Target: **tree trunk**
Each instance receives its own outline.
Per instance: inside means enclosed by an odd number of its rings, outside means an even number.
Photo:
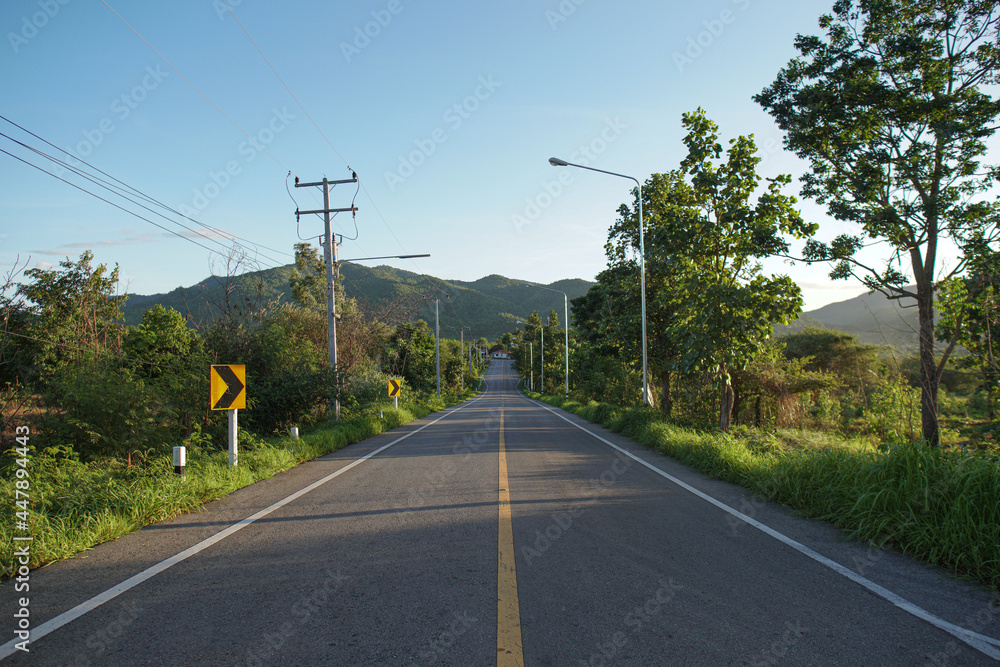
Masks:
[[[940,442],[938,411],[938,391],[940,380],[934,346],[933,299],[933,284],[921,280],[917,287],[918,299],[919,337],[919,351],[921,371],[921,416],[923,440],[933,447],[937,447]]]
[[[661,402],[661,412],[667,417],[671,417],[672,407],[672,399],[670,385],[671,377],[671,373],[668,369],[661,371],[662,399]]]
[[[733,397],[732,402],[730,422],[734,420],[738,422],[741,411],[743,407],[744,397],[741,386],[739,382],[731,383]]]
[[[725,366],[720,366],[720,383],[722,387],[721,391],[720,428],[721,432],[729,432],[732,414],[734,402],[734,393],[730,377]]]

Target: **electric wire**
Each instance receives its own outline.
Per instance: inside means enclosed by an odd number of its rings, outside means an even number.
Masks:
[[[47,170],[5,150],[0,147],[0,152],[6,154],[15,159],[55,178],[102,201],[161,229],[180,238],[199,246],[211,253],[217,253],[218,251],[202,244],[174,230],[146,218],[101,196],[67,180]]]
[[[297,236],[300,240],[309,242],[315,239],[320,243],[323,235],[307,237],[302,237],[300,230],[300,216],[296,215],[296,232]],[[288,179],[292,176],[292,172],[289,171],[285,181],[286,191],[296,207],[297,212],[300,208],[300,207],[292,194],[290,189],[288,186]]]
[[[265,55],[226,1],[222,1],[236,22],[265,62],[298,106],[330,147],[350,170],[350,164],[336,148],[305,108]],[[389,225],[385,217],[381,212],[370,193],[359,178],[359,189],[363,189],[371,205],[387,230],[400,248],[406,254],[406,249]]]
[[[294,173],[270,152],[263,147],[247,132],[218,106],[140,33],[120,14],[105,0],[101,2],[155,53],[190,86],[218,112],[258,148],[289,173]],[[331,148],[350,169],[350,166],[300,102],[264,55],[262,51],[236,16],[231,7],[227,3],[227,8],[251,42],[299,107],[318,131]],[[359,189],[364,191],[381,221],[398,245],[405,253],[406,249],[391,228],[362,181],[358,179]]]
[[[104,5],[111,11],[168,65],[214,108],[246,137],[258,148],[284,169],[289,170],[285,165],[272,154],[259,144],[256,139],[248,133],[219,107],[189,79],[147,40],[105,0],[101,0]]]
[[[49,146],[74,159],[131,191],[136,195],[149,202],[188,220],[204,228],[231,239],[242,241],[256,248],[262,248],[283,255],[291,257],[290,253],[266,246],[232,233],[201,222],[176,210],[153,197],[130,185],[82,159],[63,149],[37,134],[19,124],[0,114],[0,119],[14,126]],[[27,148],[35,152],[39,151],[22,143]],[[77,171],[76,169],[67,165],[67,168]],[[47,157],[52,158],[43,153],[39,153]],[[15,139],[10,140],[21,143]]]
[[[292,98],[331,148],[345,164],[348,164],[346,160],[333,145],[289,87],[285,82],[254,40],[228,4],[225,0],[221,0],[251,43],[271,70],[275,75]]]
[[[202,238],[207,242],[213,243],[227,251],[230,247],[207,235],[182,223],[176,221],[118,191],[120,189],[77,168],[70,164],[0,132],[0,136],[5,138],[43,157],[106,190],[165,220],[182,228]],[[275,266],[282,264],[277,260],[259,251],[255,253],[255,257],[263,257],[275,263]],[[250,249],[244,247],[245,251]]]

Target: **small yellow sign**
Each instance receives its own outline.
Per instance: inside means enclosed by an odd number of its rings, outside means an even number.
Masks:
[[[246,409],[245,365],[212,365],[210,372],[210,410]]]
[[[388,397],[397,397],[401,396],[401,382],[398,380],[390,379],[388,383]]]

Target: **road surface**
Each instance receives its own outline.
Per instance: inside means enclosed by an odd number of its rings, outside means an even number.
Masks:
[[[11,665],[878,665],[993,665],[1000,652],[1000,608],[992,595],[898,554],[847,541],[839,531],[751,497],[732,485],[707,479],[620,436],[522,397],[509,362],[494,361],[487,376],[487,390],[471,401],[308,463],[210,504],[201,512],[163,522],[30,574],[31,652],[17,651],[10,640],[0,652]],[[18,594],[7,581],[2,602],[4,641],[15,636]]]

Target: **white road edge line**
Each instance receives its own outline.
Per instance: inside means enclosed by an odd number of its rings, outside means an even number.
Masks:
[[[487,383],[487,390],[480,396],[454,408],[430,422],[402,436],[278,501],[266,508],[234,524],[179,553],[158,563],[42,624],[31,630],[30,641],[32,643],[84,615],[127,591],[175,565],[223,540],[256,521],[272,513],[396,444],[429,427],[449,416],[485,398],[489,390]],[[18,637],[0,647],[0,661],[17,652]]]
[[[549,406],[525,397],[526,400],[544,409],[684,489],[812,559],[860,585],[905,611],[952,635],[973,648],[996,660],[1000,660],[1000,640],[980,634],[949,622],[934,615],[895,593],[760,522],[744,514],[713,497],[691,486],[584,427],[572,421]]]

